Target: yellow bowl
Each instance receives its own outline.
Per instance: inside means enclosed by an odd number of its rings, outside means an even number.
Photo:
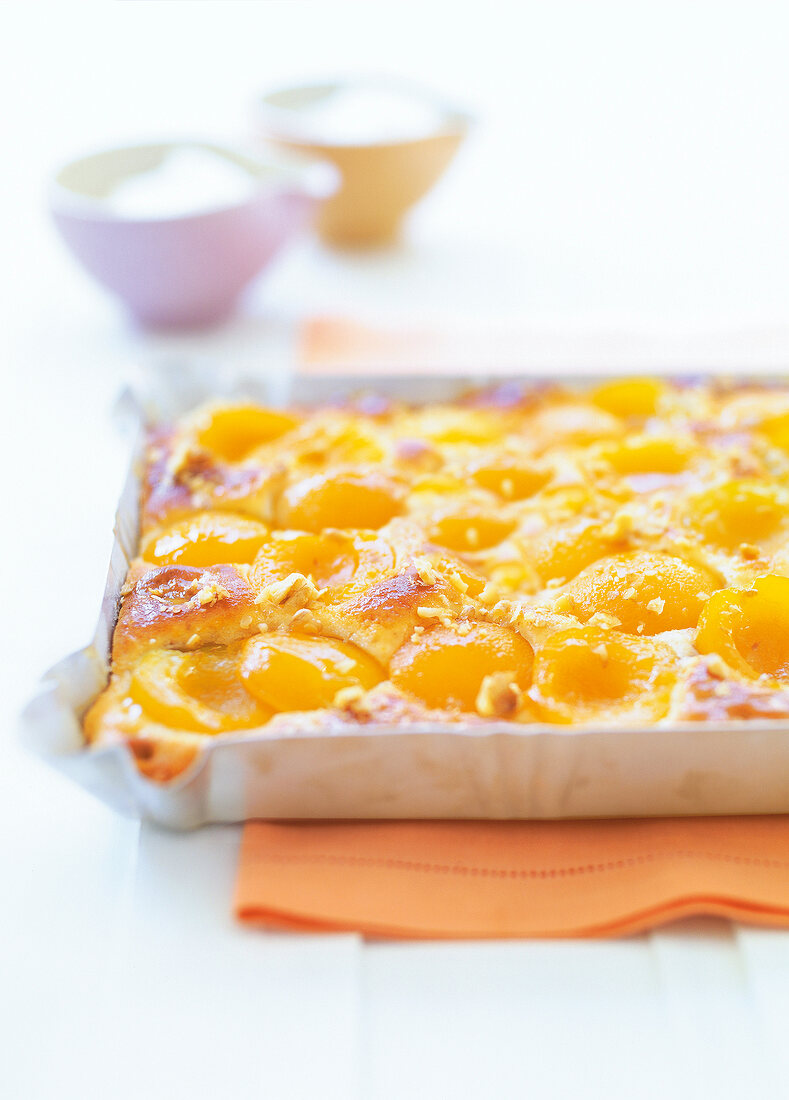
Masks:
[[[267,141],[333,163],[341,173],[341,188],[319,208],[317,227],[325,242],[338,245],[372,245],[385,243],[397,235],[405,212],[435,184],[455,154],[467,132],[472,118],[465,112],[436,100],[430,93],[414,90],[411,85],[363,81],[296,86],[271,92],[257,101],[257,129]],[[384,119],[376,136],[374,119],[368,132],[355,136],[351,125],[348,141],[313,116],[336,92],[371,88],[377,94],[382,87],[390,94],[401,89],[415,103],[419,97],[426,108],[423,124],[415,126],[413,136],[408,134],[407,121],[397,133],[388,132]],[[432,115],[434,122],[431,127],[427,121]]]

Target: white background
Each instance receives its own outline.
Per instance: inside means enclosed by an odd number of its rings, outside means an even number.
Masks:
[[[0,10],[0,126],[2,135],[0,347],[4,386],[0,412],[3,532],[0,789],[0,1095],[16,1098],[345,1097],[624,1097],[788,1095],[789,1074],[784,1028],[789,1002],[789,937],[701,922],[614,944],[363,945],[354,937],[270,937],[236,928],[229,913],[238,830],[215,829],[188,836],[167,835],[120,820],[18,750],[15,715],[42,669],[90,637],[98,608],[125,454],[108,412],[133,362],[199,354],[275,367],[279,337],[298,316],[331,310],[358,316],[512,318],[549,334],[592,328],[643,332],[694,355],[782,365],[789,361],[789,21],[783,4],[302,3],[158,3],[4,4]],[[222,331],[198,337],[147,337],[131,329],[115,306],[72,265],[46,221],[44,189],[47,172],[72,154],[140,138],[198,135],[246,139],[254,91],[275,83],[348,71],[395,72],[429,83],[477,111],[480,124],[447,177],[415,214],[403,243],[384,254],[334,256],[305,240],[251,291],[244,316]]]

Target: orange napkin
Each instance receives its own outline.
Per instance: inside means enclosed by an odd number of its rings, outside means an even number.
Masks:
[[[523,347],[536,341],[523,329],[513,325],[487,326],[481,325],[447,326],[443,328],[378,326],[337,317],[314,317],[302,326],[297,352],[301,373],[308,376],[329,374],[356,375],[367,380],[376,373],[395,373],[399,375],[478,373],[499,375],[522,371],[524,362],[534,361],[535,350],[525,357]],[[538,351],[546,352],[538,340]],[[571,349],[569,362],[575,363]]]
[[[251,821],[244,828],[235,902],[236,915],[243,921],[281,929],[312,931],[354,931],[372,937],[457,939],[610,936],[635,932],[682,916],[706,914],[777,927],[789,927],[789,817],[761,817],[537,822],[369,822],[273,824]]]

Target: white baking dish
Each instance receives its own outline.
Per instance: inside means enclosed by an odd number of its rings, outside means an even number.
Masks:
[[[107,683],[110,645],[122,584],[137,545],[139,514],[139,444],[116,517],[116,536],[100,617],[93,643],[52,667],[23,713],[23,736],[29,747],[117,810],[176,828],[255,818],[285,819],[346,818],[538,818],[789,813],[789,723],[780,721],[637,727],[620,729],[519,726],[505,723],[465,728],[424,723],[407,727],[368,726],[348,733],[269,733],[265,730],[205,739],[205,749],[187,772],[166,786],[141,776],[128,749],[121,745],[87,749],[81,731],[81,716]],[[358,378],[323,378],[275,384],[258,380],[219,380],[213,371],[179,370],[130,403],[139,429],[144,421],[171,418],[219,392],[281,404],[290,399],[315,403],[363,388]],[[461,387],[485,383],[486,378],[376,378],[373,389],[419,401],[451,398]]]

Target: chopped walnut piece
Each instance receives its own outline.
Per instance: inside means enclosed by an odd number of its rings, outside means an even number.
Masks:
[[[230,594],[226,587],[216,582],[212,581],[200,587],[196,594],[197,600],[200,607],[205,607],[212,606],[221,600],[229,598]]]
[[[635,587],[628,587],[622,594],[622,599],[626,600],[630,600],[635,599],[636,595],[637,595]]]
[[[653,598],[646,606],[646,610],[653,612],[658,615],[662,614],[665,606],[665,599],[658,597]]]
[[[622,625],[621,620],[617,617],[611,614],[604,612],[597,612],[588,620],[588,625],[600,627],[604,629],[616,629]]]
[[[758,547],[746,542],[740,544],[739,549],[740,555],[747,560],[755,560],[759,558],[762,553]]]
[[[475,704],[477,712],[483,717],[490,717],[507,718],[513,716],[518,710],[521,699],[521,693],[515,680],[515,672],[503,671],[484,676]]]
[[[488,581],[478,597],[479,603],[486,607],[492,607],[505,599],[508,594],[503,591],[497,584],[492,581]]]
[[[416,557],[413,563],[417,573],[422,583],[428,586],[435,586],[438,575],[429,559],[425,557]]]
[[[622,510],[616,514],[610,522],[604,526],[601,532],[604,538],[609,539],[615,542],[620,542],[628,540],[633,534],[635,530],[635,523],[633,515],[629,511]]]
[[[454,569],[446,574],[447,579],[452,586],[462,595],[466,594],[468,590],[468,585]]]
[[[263,589],[255,599],[256,605],[264,605],[268,604],[285,608],[291,611],[295,611],[305,607],[317,598],[319,591],[312,579],[295,571],[280,581],[273,582]]]
[[[368,719],[372,712],[366,700],[366,694],[363,688],[357,685],[352,685],[341,689],[336,694],[333,701],[333,706],[358,719]]]
[[[728,678],[729,672],[724,660],[717,654],[712,653],[706,656],[704,660],[708,672],[712,677],[723,680]]]
[[[452,620],[445,608],[438,608],[426,606],[419,606],[416,610],[418,616],[423,619],[435,619],[441,622],[443,626],[448,627],[452,626]]]
[[[308,608],[301,608],[295,612],[291,620],[291,627],[305,633],[315,634],[320,633],[320,624]]]
[[[364,691],[359,685],[351,685],[340,689],[336,694],[333,701],[334,706],[342,709],[348,707],[364,697]]]

